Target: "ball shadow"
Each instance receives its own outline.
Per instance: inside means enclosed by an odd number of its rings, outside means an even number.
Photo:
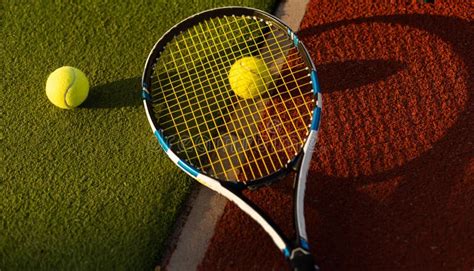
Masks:
[[[132,107],[136,107],[142,104],[140,93],[140,77],[133,77],[126,79],[120,80],[105,84],[95,86],[90,89],[89,95],[87,99],[82,106],[86,108],[111,108]]]

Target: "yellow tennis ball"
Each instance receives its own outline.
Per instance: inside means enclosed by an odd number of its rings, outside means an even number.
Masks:
[[[68,66],[64,66],[57,69],[49,75],[46,84],[46,94],[49,100],[55,105],[64,109],[71,109],[77,107],[86,100],[89,90],[89,83],[87,78],[83,72],[76,68]]]
[[[264,93],[267,89],[266,83],[271,80],[271,76],[269,71],[265,63],[262,59],[255,57],[245,57],[236,61],[232,66],[229,72],[229,82],[231,87],[235,94],[242,98],[246,99],[253,98],[259,96]]]

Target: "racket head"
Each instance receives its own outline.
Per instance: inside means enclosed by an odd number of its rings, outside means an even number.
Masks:
[[[153,131],[163,149],[176,164],[193,177],[202,174],[219,181],[238,182],[252,188],[274,181],[285,175],[299,160],[310,131],[319,126],[321,101],[321,95],[315,67],[305,47],[292,30],[275,16],[256,9],[241,7],[226,7],[204,11],[182,21],[166,32],[153,47],[146,62],[142,80],[142,95],[147,116]],[[233,91],[228,78],[229,71],[233,64],[245,57],[252,57],[264,61],[268,73],[257,75],[264,83],[266,89],[251,99],[242,99]]]

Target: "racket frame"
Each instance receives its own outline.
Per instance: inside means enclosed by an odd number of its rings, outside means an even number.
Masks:
[[[186,173],[202,184],[219,193],[236,204],[241,209],[257,222],[270,236],[276,245],[295,268],[302,265],[304,261],[312,261],[312,257],[309,252],[310,248],[308,242],[304,214],[304,198],[307,175],[314,148],[318,140],[318,135],[322,105],[322,97],[318,80],[316,68],[306,48],[289,26],[276,17],[260,10],[246,7],[237,7],[231,6],[207,10],[188,17],[172,27],[156,42],[147,59],[142,78],[142,97],[147,118],[154,134],[162,148],[171,160]],[[259,179],[248,183],[223,181],[207,176],[191,165],[180,159],[171,149],[166,140],[158,121],[154,115],[149,88],[151,84],[151,79],[157,59],[166,46],[174,37],[173,33],[179,33],[208,18],[237,15],[254,16],[264,20],[270,21],[282,29],[286,29],[299,53],[305,54],[304,60],[306,65],[310,70],[311,81],[314,95],[317,100],[313,113],[308,136],[300,152],[282,169]],[[292,243],[286,239],[280,230],[262,210],[243,196],[242,191],[246,189],[255,189],[263,185],[267,185],[286,176],[293,170],[297,170],[295,177],[294,211],[296,235],[296,242]]]

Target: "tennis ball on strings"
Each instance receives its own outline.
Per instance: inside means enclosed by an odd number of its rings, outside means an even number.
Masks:
[[[46,94],[49,100],[55,105],[63,109],[71,109],[77,107],[86,100],[89,90],[89,83],[87,78],[83,72],[76,68],[68,66],[64,66],[57,69],[49,75],[46,84]]]
[[[232,66],[228,74],[230,85],[235,94],[242,98],[247,99],[253,98],[259,96],[264,93],[267,89],[267,82],[271,81],[271,76],[268,68],[263,60],[259,58],[255,57],[245,57],[236,61]]]

